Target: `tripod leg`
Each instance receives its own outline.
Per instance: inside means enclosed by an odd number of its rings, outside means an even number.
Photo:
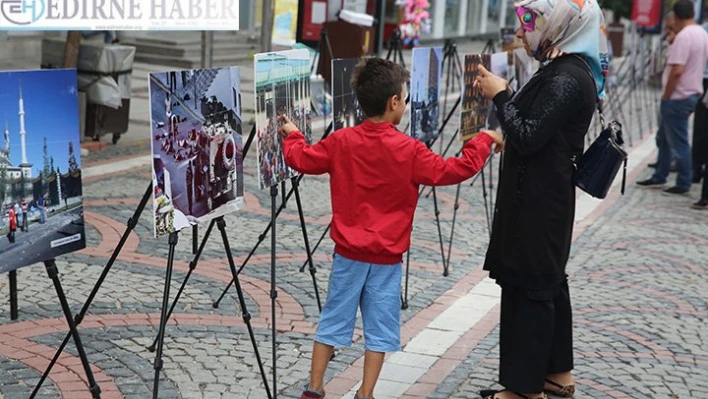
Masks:
[[[45,266],[48,274],[54,285],[64,314],[72,336],[83,367],[87,377],[90,392],[94,399],[99,399],[101,391],[95,380],[92,372],[75,322],[73,317],[58,276],[58,270],[54,260],[45,261]]]
[[[167,319],[169,320],[177,304],[186,285],[197,265],[201,255],[215,223],[214,218],[210,223],[208,227],[205,235],[195,254],[194,259],[190,262],[189,266],[189,270],[182,283],[173,301],[169,311],[167,315]],[[153,342],[148,348],[149,352],[154,352],[157,345],[158,337],[156,337]]]
[[[493,170],[494,152],[492,152],[490,156],[489,163],[489,196],[490,194],[489,203],[490,215],[493,214],[494,208],[494,202],[495,198],[494,193],[494,185]]]
[[[484,206],[487,220],[488,230],[491,237],[491,230],[490,213],[489,211],[487,193],[485,179],[485,168],[484,165],[481,171],[480,171],[482,183],[483,196],[484,200]]]
[[[222,216],[217,221],[218,228],[220,231],[230,269],[234,280],[236,288],[243,319],[247,327],[258,365],[261,374],[268,399],[272,398],[269,386],[255,337],[253,328],[250,321],[251,319],[251,315],[248,310],[242,288],[238,276],[236,272],[236,268],[225,227],[226,225]]]
[[[312,254],[314,254],[317,250],[319,246],[325,238],[331,227],[331,223],[327,225],[326,229],[325,229],[315,245],[312,250]],[[300,269],[300,272],[304,272],[305,268],[308,264],[308,263],[307,259],[303,264]]]
[[[319,312],[321,313],[322,307],[316,276],[316,270],[312,258],[312,254],[310,250],[309,240],[306,227],[305,219],[298,187],[298,183],[296,179],[292,179],[293,187],[302,231],[303,235],[303,238],[307,255],[307,261],[309,264],[309,270],[313,283]]]
[[[167,320],[167,309],[169,301],[169,294],[176,246],[178,241],[178,232],[171,232],[168,241],[169,246],[165,280],[164,286],[161,312],[161,316],[158,334],[158,341],[155,362],[154,366],[155,372],[153,390],[153,399],[158,399],[158,395],[160,374],[163,366],[163,362],[162,358],[163,352],[164,338]]]
[[[273,378],[272,382],[274,399],[275,397],[277,399],[277,359],[276,336],[277,332],[276,325],[276,300],[277,296],[276,283],[276,231],[275,227],[276,221],[276,199],[278,195],[278,188],[276,184],[270,188],[271,198],[271,290],[270,294],[271,302],[271,312],[272,342],[272,370]]]
[[[127,240],[130,234],[135,228],[142,213],[152,195],[152,184],[149,184],[141,200],[132,217],[128,220],[126,229],[121,237],[119,242],[89,295],[81,310],[75,317],[75,321],[76,325],[80,325],[85,315],[116,260]],[[71,333],[68,333],[49,364],[29,398],[34,398],[56,363],[71,338]]]
[[[401,301],[402,305],[401,307],[403,310],[408,309],[408,298],[409,278],[410,256],[410,247],[407,252],[405,279],[404,293]]]
[[[198,250],[199,246],[199,242],[198,225],[196,225],[196,224],[192,226],[192,254],[196,254]]]
[[[286,182],[284,181],[282,182],[281,183],[281,188],[282,200],[283,208],[287,208],[287,201],[289,198],[290,197],[286,197]]]
[[[438,233],[441,253],[443,268],[446,263],[443,241],[439,217],[440,213],[437,200],[436,188],[434,186],[432,189],[435,214],[436,222]]]
[[[451,249],[453,244],[454,234],[456,222],[456,218],[459,207],[459,199],[461,191],[461,184],[458,184],[456,191],[455,201],[454,205],[452,223],[451,228],[450,239],[448,245],[447,262],[444,266],[444,271],[443,276],[449,276],[449,272],[451,253]]]
[[[17,284],[17,272],[18,271],[14,270],[9,272],[8,279],[9,277],[10,301],[10,317],[13,321],[18,319],[18,307]]]
[[[271,229],[273,221],[270,221],[263,231],[259,236],[256,244],[251,250],[248,255],[239,268],[237,272],[239,274],[243,269],[249,261],[264,240],[268,233]],[[213,308],[218,308],[220,303],[223,299],[230,288],[234,283],[233,279],[231,282],[226,285],[219,298],[213,304]],[[276,218],[284,208],[282,203],[276,213]],[[291,189],[286,196],[286,200],[290,198],[294,191]],[[301,179],[303,175],[301,175],[295,178],[297,179]]]

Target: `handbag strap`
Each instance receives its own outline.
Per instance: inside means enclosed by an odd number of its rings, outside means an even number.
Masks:
[[[598,95],[596,99],[596,103],[597,109],[599,116],[602,129],[604,130],[606,126],[603,110],[602,101]],[[590,66],[586,60],[582,57],[576,54],[571,55],[583,62],[587,68],[586,72],[587,72],[594,84],[596,88],[596,92],[600,91],[599,90]]]

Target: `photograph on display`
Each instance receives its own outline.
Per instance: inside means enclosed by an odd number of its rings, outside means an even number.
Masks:
[[[310,73],[310,56],[307,48],[277,52],[256,54],[254,58],[255,81],[256,121],[259,183],[262,190],[297,176],[297,172],[286,165],[282,147],[282,139],[279,132],[283,124],[281,116],[286,115],[305,136],[307,142],[311,144]]]
[[[410,124],[411,137],[426,143],[431,142],[439,134],[439,109],[442,69],[442,47],[435,47],[431,48],[414,48],[412,56],[412,69],[410,87],[411,108],[410,115],[411,119]]]
[[[3,138],[0,150],[0,203],[2,211],[0,218],[0,273],[9,272],[18,268],[53,259],[61,255],[80,250],[86,247],[85,239],[83,213],[79,107],[77,85],[77,73],[75,69],[0,72],[0,106],[4,112],[2,123]]]
[[[510,77],[509,56],[508,52],[499,52],[491,55],[490,62],[491,67],[490,71],[497,76],[509,81]],[[494,130],[500,128],[499,121],[497,117],[496,107],[494,104],[490,104],[487,122],[487,129]]]
[[[474,85],[475,80],[478,75],[477,67],[482,64],[487,70],[491,70],[491,56],[488,54],[474,54],[472,55],[466,55],[464,61],[464,80],[460,127],[460,137],[461,141],[466,141],[472,138],[486,127],[490,105],[488,100],[483,96],[480,89]]]
[[[242,207],[244,190],[243,173],[243,147],[239,67],[202,69],[150,73],[149,78],[150,110],[153,165],[153,203],[155,235],[160,236],[236,211]]]
[[[332,61],[332,84],[334,131],[347,127],[352,127],[361,124],[367,117],[359,105],[356,95],[350,84],[352,73],[359,59],[336,59]]]

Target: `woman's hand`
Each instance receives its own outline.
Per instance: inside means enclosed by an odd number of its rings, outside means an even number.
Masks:
[[[280,135],[284,140],[291,132],[299,130],[298,129],[290,120],[287,116],[283,114],[280,118],[284,123],[280,130]]]
[[[481,65],[478,65],[478,74],[474,84],[481,89],[482,94],[486,99],[491,100],[498,94],[503,91],[507,90],[508,86],[508,82],[504,79],[493,74]]]

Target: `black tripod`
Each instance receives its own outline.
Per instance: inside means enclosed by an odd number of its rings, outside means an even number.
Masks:
[[[399,64],[405,68],[406,67],[402,51],[403,45],[400,32],[397,28],[393,32],[388,44],[388,52],[385,60],[391,60],[391,56],[393,55],[393,61]]]
[[[174,253],[178,238],[177,233],[171,233],[168,240],[169,247],[168,258],[159,332],[157,337],[149,349],[156,352],[154,390],[153,395],[157,398],[159,375],[162,369],[162,362],[163,342],[166,323],[173,311],[180,296],[200,257],[213,226],[219,220],[215,219],[210,223],[207,232],[195,254],[194,260],[190,264],[190,269],[169,311],[168,310],[170,284],[174,258]],[[81,323],[94,299],[120,253],[128,238],[137,225],[139,219],[152,195],[152,184],[149,184],[136,210],[127,223],[127,227],[93,288],[80,312],[76,315],[74,323],[77,327]],[[68,333],[54,357],[41,377],[30,398],[34,398],[68,343],[72,333]],[[250,315],[242,301],[241,306],[244,319],[249,330],[264,381],[268,397],[271,398],[267,382],[250,324]],[[254,126],[244,147],[243,152],[245,158],[255,135],[255,126]],[[233,263],[229,245],[225,244],[230,263]],[[242,295],[238,295],[240,300]]]
[[[54,259],[44,262],[48,275],[53,282],[59,300],[70,330],[66,342],[68,341],[68,337],[72,337],[74,341],[80,359],[87,378],[90,392],[94,399],[100,399],[100,395],[101,391],[95,380],[77,328],[77,323],[72,315],[70,307],[67,300],[59,278],[59,274],[57,266]],[[35,389],[31,396],[33,398],[39,389],[39,384]]]

